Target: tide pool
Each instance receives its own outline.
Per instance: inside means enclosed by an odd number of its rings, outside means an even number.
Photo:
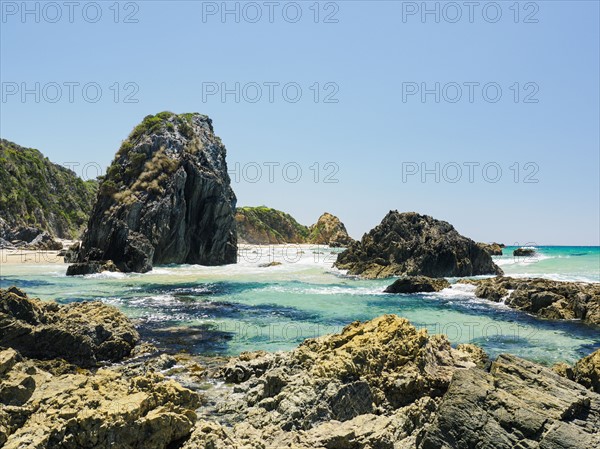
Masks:
[[[393,313],[408,319],[417,327],[448,335],[452,343],[476,343],[492,356],[507,352],[549,365],[562,360],[570,363],[600,347],[600,330],[575,321],[565,322],[542,320],[499,304],[476,298],[472,286],[459,284],[436,294],[396,295],[381,293],[393,280],[361,280],[349,277],[331,266],[339,250],[309,245],[280,245],[268,247],[242,247],[238,264],[219,267],[209,267],[182,265],[156,267],[152,272],[144,274],[106,273],[81,277],[65,277],[66,266],[44,264],[0,265],[0,288],[17,285],[30,295],[63,303],[96,299],[114,305],[136,321],[143,336],[170,351],[183,350],[206,355],[234,355],[244,351],[262,350],[271,351],[291,349],[307,338],[339,331],[353,320],[367,320],[383,314]],[[508,276],[539,276],[553,279],[594,282],[600,282],[600,247],[539,247],[538,255],[527,258],[512,257],[512,248],[504,248],[505,255],[494,258]],[[257,265],[273,261],[282,262],[279,266],[261,267]]]

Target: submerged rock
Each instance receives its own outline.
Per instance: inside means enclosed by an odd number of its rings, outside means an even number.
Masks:
[[[415,213],[401,213],[391,210],[380,224],[363,236],[362,240],[351,244],[348,249],[340,254],[335,264],[337,268],[347,270],[350,275],[359,275],[366,278],[384,278],[392,276],[400,276],[459,277],[488,274],[502,274],[502,270],[492,262],[491,256],[473,241],[459,234],[449,223]]]
[[[333,247],[346,247],[355,241],[349,236],[345,226],[340,220],[339,218],[327,212],[323,213],[316,223],[309,228],[308,242],[314,244],[327,245]]]
[[[112,261],[121,272],[147,272],[156,264],[185,263],[189,264],[216,265],[235,263],[237,258],[237,239],[234,214],[236,201],[227,171],[226,150],[220,139],[214,134],[211,120],[206,116],[198,114],[176,115],[168,111],[152,116],[147,116],[123,143],[101,184],[98,196],[83,237],[77,259],[77,263],[90,263]]]
[[[524,278],[496,277],[487,279],[463,281],[477,286],[475,292],[476,296],[497,302],[503,299],[505,304],[512,308],[535,314],[541,317],[552,319],[580,319],[589,324],[600,324],[600,284],[592,283],[557,281],[540,278]]]
[[[0,346],[11,347],[28,357],[43,359],[60,358],[81,366],[93,366],[104,361],[118,361],[129,355],[139,339],[139,335],[130,321],[117,309],[99,302],[89,302],[75,303],[64,306],[31,298],[17,288],[13,287],[7,290],[0,290]]]
[[[431,292],[437,292],[450,287],[450,283],[444,279],[436,279],[423,276],[406,276],[398,279],[384,290],[385,293],[408,293]]]

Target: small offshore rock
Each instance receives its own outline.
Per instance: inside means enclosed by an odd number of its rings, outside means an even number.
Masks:
[[[536,254],[536,250],[534,248],[520,247],[522,248],[518,248],[513,251],[513,256],[520,256],[518,257],[525,256],[531,256],[535,254]]]
[[[406,276],[398,279],[384,290],[385,293],[409,293],[432,292],[437,292],[450,287],[450,283],[445,279],[442,278],[438,279],[431,278],[424,276]]]

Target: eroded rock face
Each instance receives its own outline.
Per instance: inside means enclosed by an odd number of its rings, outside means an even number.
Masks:
[[[449,388],[440,405],[434,423],[426,431],[418,446],[421,449],[458,448],[465,449],[486,447],[498,449],[529,448],[566,449],[600,447],[600,396],[571,381],[560,376],[549,369],[510,355],[501,355],[493,362],[489,373],[478,369],[456,371]]]
[[[83,370],[76,370],[63,374],[53,374],[42,368],[36,362],[24,359],[13,349],[0,350],[0,446],[6,449],[62,449],[66,448],[125,449],[164,449],[188,436],[196,419],[195,410],[199,405],[198,395],[157,373],[147,373],[143,376],[126,376],[116,368],[101,369],[94,373]]]
[[[184,447],[189,449],[198,447],[233,448],[261,444],[267,447],[281,447],[316,448],[346,447],[353,448],[397,448],[415,441],[417,429],[431,420],[439,397],[444,394],[455,370],[475,367],[480,357],[475,350],[452,349],[444,336],[429,336],[425,330],[417,330],[406,320],[393,315],[386,315],[365,323],[356,322],[348,326],[339,334],[308,340],[292,352],[275,354],[255,353],[243,354],[223,369],[222,378],[237,385],[231,390],[219,390],[213,409],[205,410],[190,439]],[[215,411],[220,418],[218,423],[212,418]]]
[[[437,292],[450,287],[450,283],[444,279],[436,279],[423,276],[406,276],[398,279],[383,291],[387,293],[397,293],[401,294],[406,293]]]
[[[330,247],[346,247],[355,241],[349,236],[345,226],[340,220],[339,218],[327,212],[323,213],[316,223],[309,228],[309,243],[332,246]]]
[[[497,277],[485,279],[465,281],[477,286],[475,292],[476,296],[497,302],[502,300],[512,308],[525,311],[548,319],[580,319],[589,324],[600,324],[600,284],[559,281],[555,281],[541,278],[524,278]]]
[[[487,244],[489,243],[478,243],[479,246],[490,255],[493,256],[502,256],[503,252],[502,247],[503,249],[505,245],[497,243],[494,242],[494,243]]]
[[[600,393],[600,349],[589,355],[579,360],[573,368],[572,374],[575,381],[589,389],[593,390],[597,393]]]
[[[489,274],[502,274],[502,270],[494,264],[490,255],[472,240],[462,236],[447,222],[436,220],[429,216],[412,213],[401,213],[392,210],[378,226],[363,236],[362,240],[354,243],[338,256],[335,266],[340,269],[348,270],[348,274],[361,276],[367,278],[383,278],[393,276],[401,276],[458,277]]]
[[[139,335],[130,321],[115,308],[99,302],[91,302],[75,303],[64,306],[31,298],[18,289],[13,287],[7,290],[0,290],[0,346],[13,348],[25,356],[45,360],[57,358],[64,359],[81,366],[93,366],[102,361],[118,361],[129,355],[139,339]]]
[[[164,112],[144,119],[133,131],[121,147],[101,184],[97,201],[92,211],[77,259],[77,263],[88,263],[112,261],[121,272],[147,272],[156,264],[183,263],[207,265],[235,264],[237,257],[237,240],[235,217],[236,198],[231,187],[226,162],[226,148],[214,133],[211,120],[206,116],[198,114],[175,114]],[[72,269],[66,274],[75,274]]]

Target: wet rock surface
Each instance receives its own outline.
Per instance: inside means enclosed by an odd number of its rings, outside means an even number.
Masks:
[[[97,201],[92,211],[76,262],[90,265],[88,272],[100,267],[96,262],[106,263],[110,260],[121,272],[147,272],[156,264],[187,264],[218,265],[235,263],[237,258],[237,238],[234,214],[236,198],[231,187],[226,162],[226,149],[214,132],[211,119],[201,114],[175,114],[164,112],[144,119],[133,131],[121,147],[100,186]],[[78,274],[85,270],[79,268],[66,274]]]
[[[379,225],[363,236],[362,240],[351,244],[346,251],[340,253],[335,264],[337,268],[347,270],[349,275],[358,275],[365,278],[383,278],[395,276],[461,277],[488,274],[502,274],[502,270],[492,262],[491,256],[474,241],[459,234],[449,223],[412,212],[406,213],[391,210]]]
[[[396,293],[400,294],[405,293],[436,292],[437,292],[450,287],[450,283],[444,279],[437,279],[424,276],[406,276],[398,279],[383,291],[387,293]]]
[[[539,278],[524,278],[496,277],[479,280],[463,280],[458,282],[470,283],[476,285],[475,296],[497,302],[502,301],[511,308],[532,313],[544,318],[555,319],[580,319],[586,323],[600,325],[600,284],[557,281]]]

